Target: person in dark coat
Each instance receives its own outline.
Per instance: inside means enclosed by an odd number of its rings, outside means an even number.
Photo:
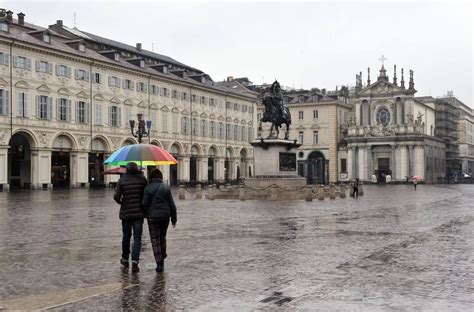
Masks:
[[[120,262],[125,268],[129,268],[130,240],[133,232],[132,263],[132,272],[139,272],[139,266],[138,268],[140,254],[143,223],[145,215],[142,204],[143,194],[144,189],[147,184],[147,180],[140,172],[136,163],[132,162],[127,164],[127,172],[119,179],[114,196],[114,200],[121,205],[120,208],[119,216],[122,221],[122,230],[123,234],[122,243],[122,257]]]
[[[356,180],[353,186],[353,197],[356,198],[358,197],[359,193],[359,178],[356,178]]]
[[[167,256],[166,249],[166,235],[170,220],[174,229],[177,221],[177,216],[176,207],[169,187],[163,183],[163,176],[160,170],[154,169],[150,175],[150,184],[145,187],[143,200],[142,203],[146,212],[147,221],[150,234],[150,238],[154,255],[157,266],[156,271],[161,273],[164,269],[164,260]]]

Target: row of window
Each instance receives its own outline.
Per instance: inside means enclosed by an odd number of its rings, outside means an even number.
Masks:
[[[313,110],[313,119],[318,119],[319,117],[319,115],[318,110]],[[299,111],[298,114],[298,118],[299,120],[303,120],[304,118],[304,111]]]
[[[144,82],[135,82],[129,79],[125,79],[115,76],[108,76],[108,85],[112,87],[121,88],[128,90],[135,90],[146,93],[149,91],[152,94],[188,101],[188,93],[170,89],[152,84],[150,86],[150,90],[148,90],[148,84]],[[198,103],[212,107],[218,106],[218,100],[214,98],[192,94],[191,99],[193,103]],[[13,65],[17,68],[31,70],[31,59],[23,56],[14,56]],[[36,71],[40,73],[53,74],[53,64],[46,61],[36,60],[35,65]],[[59,64],[55,66],[55,73],[57,76],[71,78],[72,70],[70,66]],[[226,109],[232,109],[243,112],[253,112],[252,106],[244,104],[226,102]],[[78,69],[74,69],[74,76],[76,80],[89,81],[91,76],[89,70]],[[99,84],[103,84],[103,74],[98,72],[92,72],[92,78],[93,82]],[[0,52],[0,65],[9,65],[9,54]]]
[[[192,134],[196,136],[219,138],[223,139],[227,133],[227,139],[245,141],[253,139],[253,128],[242,125],[235,125],[227,124],[226,130],[224,130],[224,122],[209,121],[204,119],[192,118],[192,119],[184,115],[181,119],[181,134],[189,134],[192,127]],[[75,103],[65,98],[57,98],[55,102],[56,108],[56,121],[72,122],[72,115],[76,123],[83,123],[87,124],[91,122],[91,115],[94,114],[94,125],[103,125],[103,116],[102,109],[103,105],[99,103],[95,103],[92,109],[90,103],[83,101],[76,101]],[[125,108],[125,122],[122,126],[122,120],[121,107],[113,105],[108,107],[108,125],[115,127],[122,127],[129,128],[128,121],[133,119],[131,108]],[[36,96],[36,118],[40,119],[53,120],[53,98],[42,95]],[[16,116],[26,118],[30,116],[28,109],[28,93],[19,91]],[[0,115],[9,115],[9,95],[7,90],[0,89]],[[170,113],[162,111],[161,128],[163,132],[168,132],[168,117]],[[178,133],[178,112],[172,112],[172,133]],[[152,129],[157,130],[157,112],[152,110],[150,118],[152,122]],[[146,108],[139,108],[139,112],[147,119]]]
[[[319,119],[319,114],[318,110],[313,110],[313,119]],[[304,118],[304,111],[298,111],[298,118],[299,120],[303,120]],[[260,120],[262,118],[262,114],[260,113],[258,113],[257,116],[257,120]]]
[[[312,144],[319,144],[319,132],[316,130],[313,131]],[[298,134],[298,139],[300,144],[304,144],[304,132],[302,131],[301,130]]]

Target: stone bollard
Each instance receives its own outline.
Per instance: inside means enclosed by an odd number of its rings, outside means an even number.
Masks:
[[[181,201],[181,199],[185,199],[185,190],[184,185],[180,185],[179,188],[178,197]]]
[[[318,192],[317,191],[318,196],[318,200],[324,200],[324,187],[323,185],[319,185]]]
[[[199,184],[197,184],[196,189],[196,194],[195,198],[198,199],[202,199],[202,186]]]
[[[232,189],[231,188],[231,184],[230,183],[226,183],[225,185],[225,189],[228,190]]]
[[[358,192],[358,196],[363,196],[364,194],[363,186],[362,181],[359,185]]]
[[[239,187],[239,200],[244,201],[246,200],[245,193],[245,185],[241,184]]]
[[[215,190],[214,185],[212,185],[212,184],[208,186],[208,190],[207,199],[212,200],[214,200],[215,196],[214,195]]]
[[[345,198],[346,196],[346,188],[344,184],[341,184],[340,187],[340,198]]]
[[[307,185],[306,187],[305,200],[308,201],[312,201],[313,199],[313,192],[312,187],[311,185]]]
[[[277,189],[277,185],[272,185],[271,188],[270,199],[273,200],[277,200],[278,194]]]
[[[336,197],[336,193],[335,186],[332,182],[330,186],[329,197],[331,199],[335,199]]]

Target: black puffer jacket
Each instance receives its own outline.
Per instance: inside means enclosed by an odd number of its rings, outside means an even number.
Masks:
[[[114,199],[117,203],[121,205],[119,217],[123,220],[130,220],[143,219],[145,215],[142,204],[143,193],[144,189],[147,184],[146,178],[139,174],[126,173],[122,176],[118,182],[116,190],[114,195]]]
[[[146,211],[146,215],[147,219],[155,221],[165,221],[171,219],[172,224],[175,224],[177,221],[177,217],[176,208],[170,189],[167,185],[163,184],[161,180],[157,179],[152,181],[149,185],[147,185],[144,191],[144,195],[142,203]]]

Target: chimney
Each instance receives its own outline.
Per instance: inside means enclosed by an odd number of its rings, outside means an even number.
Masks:
[[[17,14],[18,18],[18,24],[23,26],[24,24],[24,20],[25,14],[20,12],[20,13]]]
[[[140,43],[136,43],[136,49],[140,51],[142,50],[142,44]]]
[[[6,12],[7,16],[7,20],[8,22],[12,22],[13,19],[12,18],[13,12],[9,10]]]
[[[61,20],[57,20],[56,25],[60,27],[64,26],[63,25],[63,21]]]
[[[233,81],[234,77],[232,76],[228,76],[227,78],[227,82]]]

